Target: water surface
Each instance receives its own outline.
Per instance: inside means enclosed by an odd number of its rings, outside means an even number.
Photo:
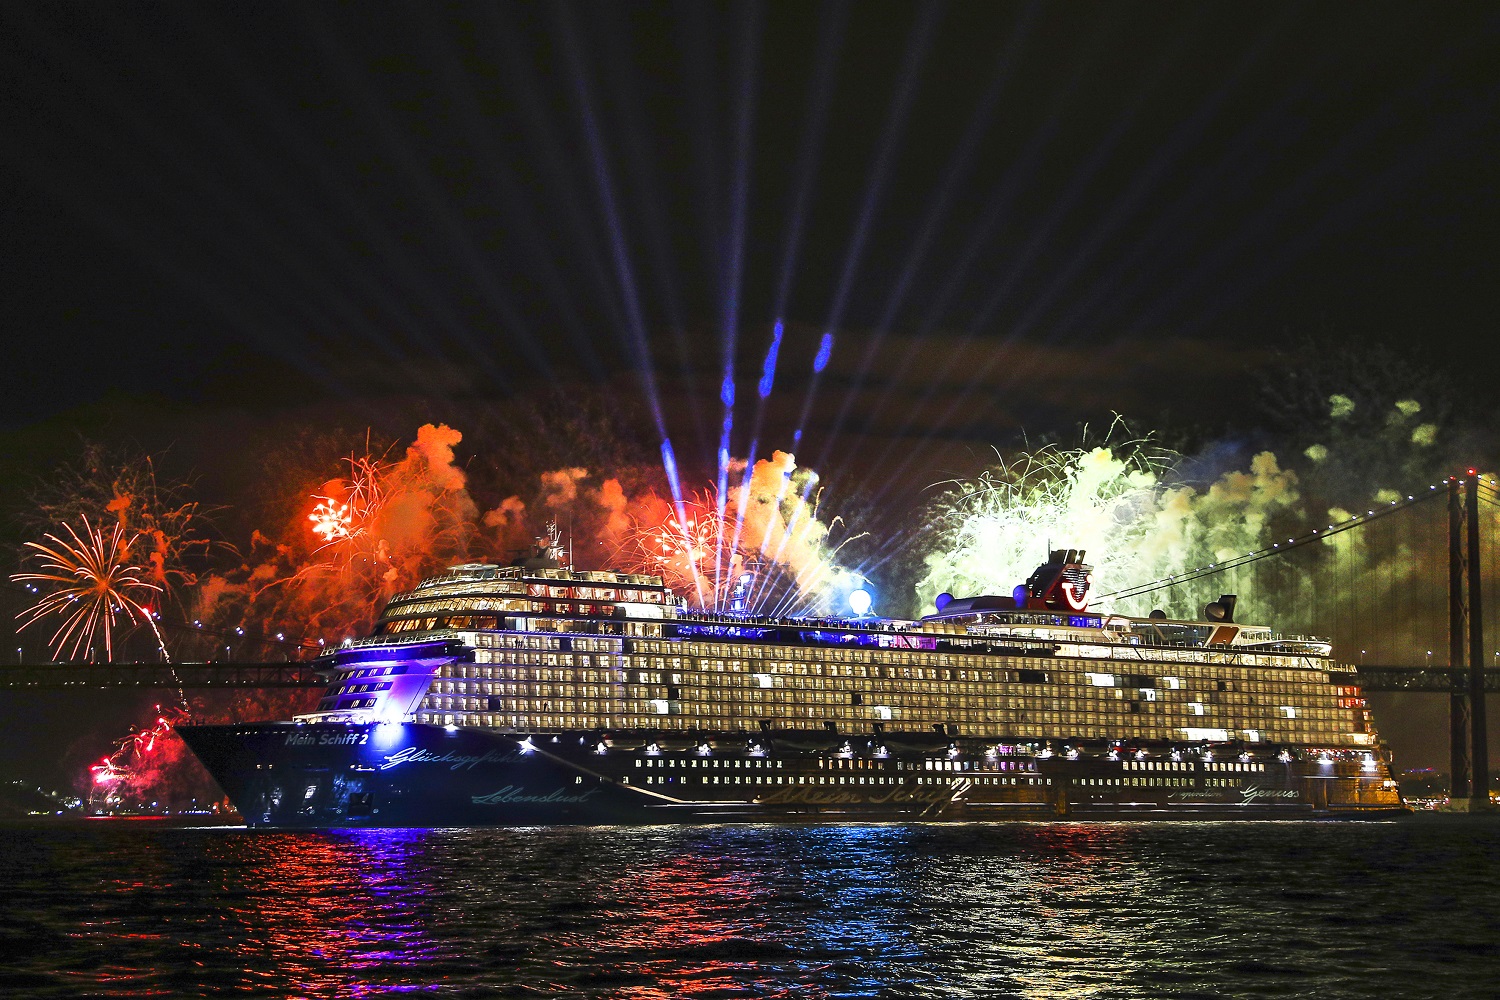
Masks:
[[[870,997],[1160,998],[1165,997],[1494,997],[1500,994],[1500,822],[1422,819],[1392,823],[1268,823],[752,826],[265,833],[234,829],[173,829],[123,822],[1,828],[0,993],[6,996],[373,996],[410,992],[447,996],[573,996],[609,998]]]

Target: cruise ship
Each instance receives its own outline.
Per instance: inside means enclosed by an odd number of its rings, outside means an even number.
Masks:
[[[1339,684],[1329,642],[1239,623],[1232,595],[1206,605],[1201,621],[1127,617],[1090,610],[1091,571],[1080,550],[1058,550],[1010,595],[939,599],[937,612],[914,622],[872,617],[782,618],[689,609],[656,576],[569,570],[545,544],[520,565],[460,564],[389,601],[371,635],[319,659],[330,683],[315,712],[285,722],[183,727],[179,730],[250,826],[310,828],[649,823],[1288,818],[1388,815],[1403,809],[1389,759],[1358,689]]]

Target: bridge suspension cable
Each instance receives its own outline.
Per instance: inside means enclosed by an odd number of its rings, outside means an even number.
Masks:
[[[1192,570],[1099,595],[1097,600],[1112,599],[1121,600],[1140,596],[1163,589],[1227,572],[1299,548],[1316,543],[1400,511],[1417,506],[1446,495],[1433,484],[1427,493],[1416,493],[1377,508],[1368,509],[1365,515],[1357,514],[1342,522],[1276,543],[1268,547]]]

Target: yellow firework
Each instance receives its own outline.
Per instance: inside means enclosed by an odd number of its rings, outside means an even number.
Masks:
[[[101,641],[108,661],[112,660],[115,629],[145,622],[151,629],[161,650],[166,654],[153,613],[147,603],[162,588],[144,579],[146,570],[127,561],[136,537],[129,537],[118,523],[108,532],[92,524],[84,515],[81,533],[71,525],[63,525],[67,538],[49,532],[41,542],[25,542],[29,555],[39,563],[35,571],[12,574],[11,580],[51,589],[38,603],[18,614],[22,629],[55,616],[62,620],[49,641],[54,657],[78,659],[81,653],[91,653]]]

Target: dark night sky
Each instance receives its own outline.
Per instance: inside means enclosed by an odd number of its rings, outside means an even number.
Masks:
[[[997,434],[1020,425],[1144,407],[1190,373],[1214,390],[1181,405],[1208,405],[1262,349],[1317,335],[1424,344],[1436,361],[1470,369],[1476,348],[1487,363],[1497,296],[1497,18],[1492,8],[1445,5],[1090,4],[922,6],[874,3],[846,7],[302,5],[7,5],[2,30],[4,169],[5,425],[22,426],[115,390],[208,405],[228,400],[271,407],[313,394],[369,398],[406,391],[484,400],[556,378],[605,380],[650,368],[680,433],[712,452],[722,358],[730,330],[743,414],[778,315],[789,325],[769,421],[783,434],[797,426],[821,332],[838,333],[803,446],[824,460],[903,400],[922,426],[874,431],[908,437]],[[929,396],[962,403],[924,411]]]
[[[787,328],[761,446],[788,447],[801,426],[799,456],[826,474],[871,478],[913,453],[925,458],[902,473],[929,483],[960,452],[1111,413],[1225,424],[1248,407],[1251,371],[1313,337],[1412,348],[1466,389],[1489,385],[1496,361],[1500,12],[1488,5],[1180,3],[737,5],[9,4],[0,9],[0,285],[4,291],[0,425],[13,442],[37,428],[136,412],[120,400],[149,397],[202,439],[229,413],[276,414],[321,401],[373,422],[391,397],[429,398],[462,429],[463,409],[560,383],[658,401],[686,463],[713,461],[726,356],[738,387],[734,449],[743,454],[774,320]],[[812,377],[823,332],[835,333],[827,371]]]

